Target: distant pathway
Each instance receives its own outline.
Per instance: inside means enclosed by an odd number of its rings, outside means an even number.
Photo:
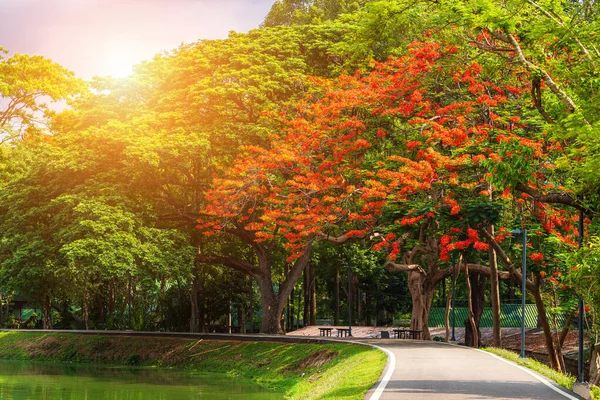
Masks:
[[[392,353],[395,359],[395,367],[393,372],[389,375],[390,359],[382,377],[390,376],[384,390],[377,391],[378,384],[367,393],[365,400],[414,400],[425,399],[429,400],[502,399],[575,400],[581,398],[573,393],[522,367],[485,352],[463,347],[425,341],[372,339],[361,342],[378,346]]]

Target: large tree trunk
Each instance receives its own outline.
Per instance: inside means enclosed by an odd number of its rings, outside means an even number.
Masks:
[[[423,277],[421,273],[412,271],[408,273],[408,287],[411,294],[412,302],[412,308],[410,330],[421,330],[423,326],[423,311],[425,304],[422,289]]]
[[[254,277],[258,284],[261,293],[262,315],[261,333],[272,334],[284,334],[281,325],[283,312],[285,307],[287,298],[289,297],[294,286],[306,269],[310,258],[312,242],[307,243],[302,254],[297,258],[282,282],[280,282],[278,293],[275,294],[272,275],[272,268],[269,251],[260,244],[249,240],[248,242],[254,248],[258,261],[258,266],[253,265],[245,261],[228,257],[214,256],[202,256],[198,258],[198,262],[224,265],[243,272]],[[240,233],[241,238],[253,237],[247,233]]]
[[[273,287],[271,281],[265,282],[263,279],[257,278],[257,280],[261,293],[262,319],[260,332],[267,334],[282,334],[286,333],[282,330],[281,323],[281,317],[284,310],[286,297],[282,297],[274,293]]]
[[[501,321],[500,314],[501,312],[500,305],[499,284],[496,253],[490,245],[488,252],[490,271],[491,302],[493,329],[493,346],[500,348],[501,346]],[[493,237],[494,233],[494,226],[490,226],[487,230]]]
[[[408,274],[408,285],[412,300],[411,330],[415,330],[422,331],[422,336],[423,340],[431,340],[431,335],[429,331],[428,318],[432,300],[434,295],[435,285],[431,285],[430,283],[423,274],[417,271],[410,271]]]
[[[283,281],[279,285],[279,290],[277,294],[275,292],[271,272],[271,266],[268,257],[259,257],[259,267],[255,273],[255,278],[258,284],[261,294],[262,314],[261,333],[270,334],[284,334],[281,325],[282,317],[286,302],[295,284],[306,269],[310,256],[310,252],[311,248],[309,243],[305,249],[304,253],[296,260]]]
[[[562,359],[562,355],[559,348],[555,344],[551,328],[547,316],[544,303],[540,291],[540,277],[536,273],[535,284],[535,289],[531,291],[534,297],[536,306],[538,313],[539,322],[541,323],[544,333],[548,355],[550,360],[551,367],[556,370],[562,373],[561,365],[563,365]]]

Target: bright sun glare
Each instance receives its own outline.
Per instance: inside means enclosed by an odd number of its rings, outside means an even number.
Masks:
[[[133,65],[140,61],[134,58],[131,50],[124,46],[112,43],[110,46],[106,46],[104,68],[105,73],[115,78],[121,78],[129,76],[133,71]]]

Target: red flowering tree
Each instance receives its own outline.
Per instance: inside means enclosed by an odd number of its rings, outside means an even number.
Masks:
[[[198,225],[207,234],[223,233],[235,236],[255,250],[254,263],[220,255],[202,257],[199,261],[223,264],[250,274],[257,280],[262,294],[263,318],[262,333],[281,333],[279,321],[286,300],[309,259],[311,245],[316,239],[339,243],[365,236],[373,230],[394,231],[389,226],[397,226],[402,233],[400,241],[392,231],[377,248],[389,247],[390,270],[409,272],[410,288],[413,295],[413,328],[422,330],[428,339],[427,316],[435,285],[450,274],[450,268],[440,268],[440,256],[445,260],[438,238],[440,221],[445,215],[460,217],[461,207],[457,199],[465,195],[472,198],[488,185],[482,162],[496,153],[485,144],[497,135],[509,135],[512,122],[500,115],[511,111],[504,108],[509,99],[504,89],[481,79],[481,67],[470,62],[464,69],[465,61],[454,46],[445,47],[437,43],[415,43],[410,47],[408,55],[375,64],[370,74],[344,75],[333,81],[315,79],[316,90],[286,116],[287,129],[283,135],[273,137],[269,148],[245,147],[243,156],[217,180],[207,194],[208,204],[201,212],[205,216]],[[272,271],[275,252],[279,249],[287,251],[288,272],[275,291]],[[467,244],[481,248],[481,242],[473,240]]]

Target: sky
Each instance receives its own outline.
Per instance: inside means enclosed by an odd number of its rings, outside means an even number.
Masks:
[[[161,51],[174,49],[182,43],[194,42],[200,39],[226,38],[230,31],[246,32],[260,25],[275,0],[0,0],[0,46],[12,53],[21,53],[42,55],[72,70],[80,77],[88,79],[95,75],[110,75],[121,77],[130,74],[132,66],[144,60],[148,60]]]

